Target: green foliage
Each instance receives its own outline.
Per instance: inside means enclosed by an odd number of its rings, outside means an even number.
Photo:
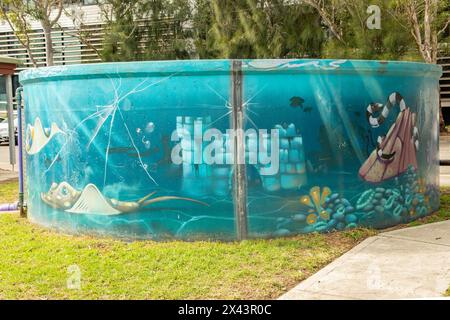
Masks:
[[[313,57],[319,56],[322,43],[325,35],[320,24],[320,17],[310,8],[301,4],[293,4],[289,1],[283,0],[238,0],[226,1],[212,0],[210,8],[206,8],[198,21],[204,21],[208,23],[209,31],[200,33],[203,38],[198,42],[203,45],[201,51],[215,58],[266,58]],[[204,17],[206,12],[210,12],[211,18],[207,21]]]
[[[139,44],[142,37],[134,20],[139,18],[141,4],[139,1],[129,0],[108,0],[104,2],[103,15],[108,23],[106,29],[103,46],[102,57],[105,61],[121,61],[138,60]]]
[[[434,0],[388,0],[391,4],[395,16],[405,17],[405,24],[409,29],[412,35],[422,59],[428,63],[436,63],[439,50],[439,44],[449,40],[450,8],[450,4],[448,1]]]
[[[319,57],[325,34],[320,22],[320,18],[312,8],[301,4],[292,4],[286,0],[231,0],[227,1],[211,0],[146,0],[132,1],[106,0],[103,12],[108,22],[102,57],[107,61],[149,60],[198,58],[258,58]],[[140,47],[143,42],[145,47]]]
[[[196,53],[199,58],[205,59],[217,57],[214,51],[212,41],[209,34],[212,24],[213,19],[212,12],[211,0],[195,0],[193,6],[194,6],[192,11],[196,13],[192,15],[193,33],[193,42],[196,49]]]
[[[321,46],[325,36],[320,23],[320,17],[310,8],[306,6],[298,4],[291,4],[292,1],[280,0],[265,1],[255,0],[246,0],[248,10],[239,12],[239,23],[243,28],[245,37],[250,43],[255,53],[255,58],[269,58],[278,57],[282,58],[293,57],[316,57],[320,55]]]
[[[191,35],[191,31],[187,26],[191,18],[191,10],[189,6],[189,0],[158,0],[154,1],[144,1],[143,11],[150,13],[151,19],[146,21],[144,36],[146,40],[146,47],[144,51],[144,58],[148,60],[177,59],[185,59],[190,58],[190,53],[192,50],[190,41]]]
[[[191,16],[189,5],[189,0],[105,0],[102,5],[103,15],[107,22],[102,57],[106,61],[156,60],[167,59],[184,59],[189,58],[189,45],[190,32],[184,25],[188,22]]]
[[[343,0],[322,1],[318,0],[297,1],[283,0],[138,0],[106,0],[104,6],[104,16],[108,18],[104,48],[102,54],[104,60],[109,61],[179,59],[196,58],[294,58],[311,57],[395,60],[423,60],[411,31],[410,17],[406,11],[398,8],[413,0],[363,0],[359,1]],[[369,29],[365,24],[370,15],[366,9],[371,5],[378,5],[381,10],[381,29]],[[440,2],[436,17],[433,21],[434,30],[442,28],[449,17],[449,5]],[[448,39],[450,33],[445,30],[439,33],[439,38],[443,40]]]
[[[446,1],[440,1],[437,10],[437,15],[436,19],[433,24],[434,24],[433,28],[435,29],[438,34],[438,42],[441,44],[440,49],[442,52],[442,56],[446,56],[450,55],[450,2]]]
[[[371,0],[351,1],[345,0],[344,13],[340,17],[339,23],[342,28],[343,42],[331,37],[324,47],[323,56],[329,58],[344,58],[363,59],[386,60],[421,60],[417,52],[414,40],[407,25],[405,16],[397,15],[392,14],[391,1],[381,0]],[[371,5],[378,5],[381,10],[381,29],[370,29],[366,26],[366,22],[371,14],[367,13],[367,9]]]
[[[419,60],[434,61],[435,56],[423,49],[432,47],[431,52],[435,53],[436,42],[432,38],[428,46],[424,39],[427,32],[424,5],[428,2],[432,9],[431,34],[442,43],[450,42],[448,23],[450,16],[450,5],[448,1],[428,0],[295,0],[103,0],[101,7],[106,24],[104,28],[105,34],[101,58],[106,61],[162,60],[166,59],[211,58],[296,58],[309,57],[405,60]],[[39,20],[49,31],[56,21],[51,21],[46,9],[49,5],[55,9],[62,0],[2,0],[0,10],[0,20],[5,20],[10,24],[22,45],[26,48],[32,63],[37,65],[32,53],[32,42],[30,36],[30,19]],[[378,5],[381,9],[381,29],[368,30],[366,23],[368,16],[367,9],[369,5]],[[422,47],[415,38],[411,14],[414,10],[423,42]],[[88,42],[86,38],[80,37],[81,42]],[[449,51],[449,45],[440,48]],[[46,39],[50,47],[52,39]]]

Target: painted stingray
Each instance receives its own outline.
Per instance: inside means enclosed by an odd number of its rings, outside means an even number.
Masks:
[[[367,109],[367,118],[371,126],[375,128],[382,124],[388,116],[390,110],[394,105],[398,105],[401,110],[395,122],[391,127],[385,137],[378,137],[376,148],[362,166],[359,171],[359,175],[366,181],[375,183],[380,182],[399,175],[407,171],[409,165],[417,170],[417,163],[416,152],[419,146],[418,137],[418,131],[416,125],[416,113],[412,113],[402,97],[399,93],[395,92],[390,95],[386,105],[375,103],[370,104]],[[374,113],[381,111],[381,113],[378,117],[374,117]]]
[[[33,125],[28,124],[26,132],[26,136],[25,149],[29,155],[33,155],[39,153],[50,141],[55,135],[60,133],[64,133],[57,125],[57,124],[53,122],[50,129],[48,128],[43,128],[41,121],[39,117],[37,117]]]
[[[209,205],[200,201],[188,198],[169,196],[165,196],[149,199],[152,196],[157,192],[155,191],[136,201],[121,201],[116,199],[105,197],[94,184],[89,184],[81,191],[74,188],[67,182],[63,182],[58,184],[54,182],[47,193],[41,193],[41,198],[45,203],[54,208],[66,211],[71,213],[86,214],[109,215],[116,215],[135,212],[149,205],[159,202],[174,200],[180,200],[192,202],[207,206]]]

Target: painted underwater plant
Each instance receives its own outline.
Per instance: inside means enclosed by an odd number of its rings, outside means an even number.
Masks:
[[[136,201],[121,201],[116,199],[105,197],[94,184],[89,184],[81,191],[74,188],[67,182],[63,182],[58,184],[54,182],[47,193],[41,193],[41,199],[47,204],[53,208],[63,210],[70,213],[106,215],[115,215],[135,212],[143,209],[148,206],[158,202],[163,202],[173,200],[179,200],[193,202],[201,205],[208,206],[208,204],[194,199],[174,196],[164,196],[148,199],[156,193],[155,191]]]
[[[311,189],[309,196],[307,195],[300,197],[300,202],[310,208],[307,216],[301,213],[294,216],[294,220],[299,221],[304,220],[309,225],[306,230],[309,232],[314,231],[321,232],[333,230],[341,230],[356,227],[359,219],[355,209],[348,200],[342,197],[337,193],[332,193],[331,189],[325,186],[322,190],[317,186]]]
[[[401,110],[395,122],[391,127],[385,137],[379,137],[377,141],[377,146],[366,161],[361,167],[358,174],[366,181],[376,183],[395,177],[407,171],[409,165],[417,169],[416,151],[418,150],[418,131],[416,125],[416,113],[413,113],[407,106],[402,96],[399,93],[395,92],[390,95],[386,105],[375,103],[370,104],[367,109],[367,117],[370,125],[375,128],[380,126],[384,122],[393,106],[398,105]],[[378,117],[374,117],[374,113],[382,111]]]
[[[327,198],[331,193],[331,189],[325,186],[322,190],[317,186],[310,189],[309,195],[305,195],[300,198],[300,203],[308,207],[309,207],[308,212],[308,216],[306,216],[306,222],[311,225],[317,222],[318,217],[320,217],[324,220],[329,220],[330,217],[328,213],[324,210],[323,206]]]

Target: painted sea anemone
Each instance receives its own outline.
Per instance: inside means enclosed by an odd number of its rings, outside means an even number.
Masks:
[[[325,187],[321,190],[320,186],[316,186],[310,189],[309,195],[305,195],[300,198],[300,203],[308,207],[308,211],[309,215],[308,215],[306,220],[308,224],[316,224],[318,216],[324,220],[330,220],[330,214],[323,207],[324,204],[327,198],[331,193],[331,188]]]
[[[373,189],[369,189],[369,190],[364,191],[358,199],[356,204],[356,208],[359,210],[361,210],[365,208],[366,206],[370,205],[374,196],[375,192]]]

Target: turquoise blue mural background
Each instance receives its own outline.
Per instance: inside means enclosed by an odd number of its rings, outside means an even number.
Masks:
[[[213,239],[236,239],[235,229],[232,164],[190,164],[195,152],[192,145],[180,143],[183,163],[174,164],[170,155],[178,142],[170,141],[173,131],[180,128],[192,132],[196,123],[225,132],[230,126],[233,115],[231,103],[231,61],[182,61],[117,63],[41,68],[22,72],[19,77],[24,89],[26,121],[27,189],[30,218],[37,223],[71,233],[88,233],[134,239],[150,238]],[[273,237],[317,231],[322,232],[364,226],[381,228],[412,220],[437,210],[439,206],[438,111],[438,80],[442,71],[436,66],[414,63],[336,60],[242,60],[242,99],[245,112],[245,129],[278,129],[280,166],[276,175],[262,175],[260,164],[247,164],[245,168],[248,193],[246,198],[249,237]],[[373,119],[385,115],[376,128],[371,124],[368,105]],[[251,155],[250,144],[260,142],[249,139],[247,143],[247,160]],[[388,102],[391,97],[398,98],[391,107]],[[224,148],[223,158],[231,157]]]

